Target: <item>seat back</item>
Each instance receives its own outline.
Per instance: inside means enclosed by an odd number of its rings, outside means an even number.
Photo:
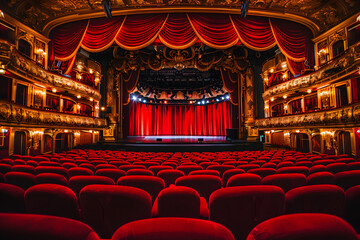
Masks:
[[[261,184],[266,185],[273,185],[281,187],[284,191],[285,192],[286,192],[294,188],[300,187],[306,185],[306,179],[305,175],[297,173],[284,173],[282,174],[277,174],[268,176],[262,179]]]
[[[3,213],[24,213],[25,211],[25,207],[24,198],[25,190],[20,187],[13,185],[4,183],[0,183],[0,212]]]

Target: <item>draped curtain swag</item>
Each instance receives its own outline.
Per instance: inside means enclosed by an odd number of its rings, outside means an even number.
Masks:
[[[311,66],[313,59],[313,45],[311,41],[312,35],[311,31],[303,25],[293,22],[271,18],[251,16],[242,19],[239,15],[217,14],[184,14],[146,14],[112,17],[114,18],[100,18],[69,23],[59,26],[52,31],[51,55],[49,60],[67,61],[64,73],[68,74],[71,70],[75,61],[77,51],[80,47],[90,52],[98,52],[106,49],[115,43],[126,50],[138,50],[148,46],[154,42],[159,41],[167,47],[175,49],[185,49],[199,41],[204,44],[217,49],[225,49],[241,43],[251,49],[258,51],[267,50],[277,45],[286,57],[291,71],[294,75],[299,74],[304,67],[303,61],[307,60]]]

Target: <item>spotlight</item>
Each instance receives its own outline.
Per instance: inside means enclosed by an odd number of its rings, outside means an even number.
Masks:
[[[200,101],[196,103],[199,105],[202,103]]]
[[[218,102],[221,100],[217,99],[215,100]]]
[[[209,100],[207,100],[206,103],[209,103]]]
[[[136,98],[138,97],[134,96],[131,98],[135,101],[138,99]]]
[[[221,99],[224,100],[225,99],[222,95]]]
[[[147,102],[145,98],[143,101],[145,104]]]
[[[138,99],[141,103],[142,99],[141,98]]]
[[[205,101],[203,99],[201,103],[204,104],[205,104]]]
[[[228,96],[227,94],[226,99],[230,99],[229,94]]]
[[[106,16],[109,18],[113,17],[112,16],[111,11],[110,0],[103,0],[102,2]]]

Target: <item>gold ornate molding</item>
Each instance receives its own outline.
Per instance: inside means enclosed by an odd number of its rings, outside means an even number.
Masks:
[[[360,119],[360,102],[340,108],[331,110],[316,112],[300,114],[277,117],[258,119],[255,121],[255,125],[262,130],[271,130],[287,128],[310,127],[308,128],[319,127],[354,126],[358,126]]]
[[[53,87],[58,88],[56,89],[67,91],[75,95],[81,94],[82,96],[86,96],[91,97],[96,100],[101,100],[101,95],[99,91],[91,87],[84,84],[65,77],[60,76],[47,71],[41,66],[37,64],[31,60],[23,56],[18,52],[14,46],[6,42],[0,41],[0,62],[6,66],[6,70],[14,74],[26,79],[47,85],[52,88]]]
[[[276,97],[284,95],[286,93],[302,90],[305,92],[311,86],[313,89],[318,84],[331,81],[331,82],[336,81],[342,78],[352,74],[357,71],[360,64],[360,43],[348,49],[347,53],[331,62],[315,72],[305,76],[301,76],[285,82],[276,85],[271,87],[264,91],[263,96],[264,100],[267,100],[272,97]]]
[[[43,128],[62,128],[91,129],[99,129],[107,127],[106,119],[101,118],[97,118],[87,117],[62,113],[39,110],[0,100],[0,124],[5,125],[12,125],[19,126],[32,127],[37,126]]]

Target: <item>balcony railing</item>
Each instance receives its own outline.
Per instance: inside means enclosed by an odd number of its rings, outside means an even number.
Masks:
[[[288,115],[277,117],[258,119],[255,121],[255,125],[261,129],[268,129],[290,127],[300,127],[304,126],[315,127],[313,126],[319,127],[323,126],[324,127],[328,125],[335,126],[339,125],[344,126],[352,126],[359,125],[360,119],[360,102],[359,102],[339,108],[324,111],[307,113],[298,114],[292,115]]]
[[[263,94],[263,98],[266,99],[273,97],[277,95],[282,95],[290,91],[297,91],[301,89],[306,89],[316,84],[318,84],[336,79],[351,73],[357,71],[360,64],[360,43],[353,46],[348,49],[347,53],[340,57],[335,59],[328,64],[324,66],[320,69],[314,72],[307,75],[298,77],[293,79],[276,85],[268,88]]]
[[[59,128],[98,128],[98,129],[106,127],[107,125],[106,119],[100,118],[86,117],[82,116],[63,113],[35,109],[9,102],[8,101],[0,100],[0,124],[22,126],[26,127],[31,126],[47,127],[52,128],[54,127]]]
[[[0,41],[0,61],[4,65],[6,65],[6,70],[13,73],[29,79],[34,80],[39,83],[47,84],[60,90],[66,91],[75,95],[89,96],[96,100],[101,100],[101,95],[99,91],[87,85],[59,75],[50,72],[45,69],[21,54],[19,53],[13,45],[9,43],[4,41]]]

